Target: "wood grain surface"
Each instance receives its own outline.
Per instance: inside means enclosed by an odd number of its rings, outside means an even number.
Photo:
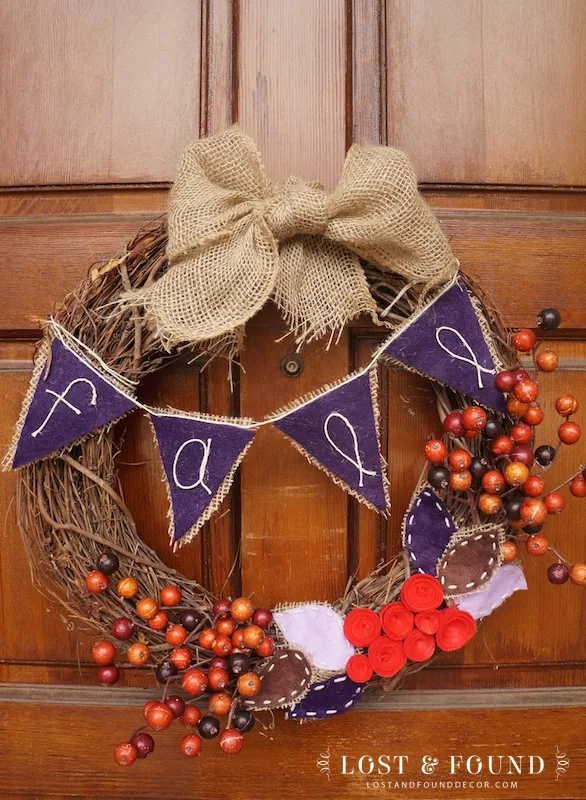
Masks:
[[[563,390],[586,398],[586,307],[584,287],[586,236],[585,4],[580,0],[236,0],[98,0],[6,0],[0,7],[0,447],[7,447],[28,382],[38,324],[95,263],[111,257],[142,224],[163,212],[178,157],[185,143],[238,122],[255,137],[272,180],[292,173],[334,187],[350,141],[403,147],[416,164],[423,191],[441,222],[463,267],[480,278],[513,326],[533,326],[539,308],[556,304],[565,322],[554,338],[562,368],[542,385],[545,407]],[[477,637],[464,651],[442,656],[427,669],[409,678],[396,711],[375,699],[342,718],[300,726],[276,716],[276,728],[255,728],[239,758],[225,762],[213,742],[193,764],[178,753],[179,729],[157,737],[157,755],[127,771],[114,767],[110,751],[140,723],[138,708],[127,705],[134,690],[156,691],[152,674],[124,669],[120,695],[108,692],[97,706],[90,636],[78,633],[31,583],[13,506],[14,475],[0,475],[2,546],[0,573],[0,796],[248,799],[396,797],[569,798],[586,798],[586,758],[581,687],[586,684],[585,593],[570,585],[555,587],[546,581],[544,560],[524,558],[530,592],[518,593],[481,625]],[[389,463],[393,506],[388,522],[363,509],[300,456],[277,431],[263,428],[242,466],[232,492],[197,540],[174,556],[167,546],[166,500],[158,459],[146,420],[137,413],[119,427],[124,440],[120,461],[121,487],[144,539],[169,563],[217,592],[253,592],[255,602],[338,597],[351,574],[363,575],[399,548],[400,521],[422,466],[421,448],[427,436],[440,430],[428,382],[401,370],[380,372],[383,448]],[[302,352],[304,371],[294,380],[281,374],[280,359],[294,349],[274,308],[267,307],[250,323],[241,371],[231,395],[224,363],[202,372],[183,358],[141,387],[141,400],[222,414],[261,416],[367,362],[381,334],[359,319],[328,354],[321,343]],[[368,785],[366,776],[341,774],[342,755],[408,754],[417,781],[423,756],[461,754],[541,755],[546,764],[543,774],[520,777],[517,787],[492,784],[476,789],[390,788]],[[586,561],[582,505],[573,499],[562,516],[548,521],[548,538],[571,559]],[[551,485],[586,458],[582,443],[564,451],[549,475]],[[464,704],[473,695],[497,708],[448,708],[454,689]],[[530,687],[542,687],[560,707],[536,707]],[[572,766],[556,780],[556,749],[568,754]],[[555,435],[551,413],[540,434],[545,443]],[[330,774],[320,773],[316,761],[329,750]],[[435,710],[415,710],[426,697]],[[434,775],[447,779],[444,765]]]

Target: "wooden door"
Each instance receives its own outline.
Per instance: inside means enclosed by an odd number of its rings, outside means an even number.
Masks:
[[[533,326],[538,309],[555,304],[565,319],[556,341],[563,366],[547,384],[548,401],[567,387],[586,398],[586,303],[584,261],[586,236],[586,4],[579,0],[183,0],[4,0],[0,6],[0,269],[0,442],[7,446],[29,378],[38,323],[95,263],[110,257],[146,221],[163,212],[179,154],[187,143],[238,121],[257,140],[272,179],[292,173],[334,186],[350,141],[396,145],[407,152],[464,268],[481,278],[513,326]],[[134,674],[121,688],[99,689],[89,657],[90,638],[80,635],[32,585],[13,506],[14,475],[0,478],[3,529],[0,568],[0,796],[268,798],[305,796],[309,798],[368,797],[394,779],[414,784],[392,789],[398,797],[586,798],[584,728],[586,645],[582,631],[586,602],[583,589],[548,584],[543,563],[527,558],[528,593],[519,593],[482,625],[473,644],[410,678],[402,690],[386,698],[372,698],[345,717],[301,726],[280,719],[249,741],[238,759],[226,760],[213,745],[193,764],[178,754],[178,734],[159,736],[154,757],[125,771],[114,765],[111,750],[136,727],[145,693],[156,692],[152,677]],[[230,497],[196,542],[173,556],[166,543],[166,501],[150,434],[140,417],[128,422],[121,471],[123,489],[143,537],[169,563],[216,591],[253,592],[258,602],[337,598],[352,573],[364,574],[399,547],[400,520],[421,468],[421,444],[439,426],[427,382],[404,372],[383,371],[384,438],[394,505],[388,524],[359,507],[271,430],[262,429]],[[260,416],[364,363],[380,335],[366,324],[355,324],[328,354],[319,345],[305,350],[302,375],[288,379],[278,369],[288,344],[275,342],[284,329],[274,309],[267,308],[250,324],[242,372],[232,395],[221,363],[200,374],[193,366],[177,365],[143,386],[141,398],[187,409]],[[481,776],[483,787],[426,788],[420,760],[428,754],[441,760],[432,777],[461,782],[480,779],[464,772],[450,777],[448,755],[540,755],[546,763],[541,775]],[[575,499],[563,516],[548,522],[549,536],[570,559],[586,561],[582,508]],[[409,755],[405,775],[360,775],[355,759],[364,755]],[[560,457],[551,479],[567,474],[585,452]],[[556,775],[556,752],[569,754],[570,768]],[[240,568],[229,571],[240,547]]]

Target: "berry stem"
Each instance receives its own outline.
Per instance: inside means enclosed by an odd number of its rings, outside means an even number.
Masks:
[[[551,493],[556,492],[571,482],[575,478],[579,476],[582,472],[584,468],[583,464],[577,471],[564,481],[553,489],[552,488]]]

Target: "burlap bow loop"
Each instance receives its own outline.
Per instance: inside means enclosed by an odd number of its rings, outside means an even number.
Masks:
[[[214,352],[238,349],[244,324],[272,297],[299,344],[329,333],[333,335],[359,314],[367,313],[378,323],[376,308],[360,262],[361,258],[386,271],[397,273],[412,283],[434,286],[451,278],[458,266],[433,214],[419,195],[415,176],[406,155],[390,148],[351,146],[336,190],[328,196],[320,184],[291,177],[274,186],[268,179],[253,141],[236,126],[220,135],[197,141],[184,152],[175,184],[170,193],[168,216],[168,271],[147,288],[129,294],[123,301],[143,306],[166,346],[205,343]]]

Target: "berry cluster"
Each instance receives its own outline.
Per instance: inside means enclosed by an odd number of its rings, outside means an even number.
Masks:
[[[444,439],[429,439],[425,446],[425,456],[432,465],[427,477],[431,486],[469,504],[475,517],[482,514],[499,524],[506,522],[511,530],[503,546],[503,559],[508,563],[518,558],[516,541],[521,541],[521,533],[526,534],[525,547],[531,555],[544,555],[548,550],[556,554],[557,562],[548,569],[548,579],[554,583],[564,583],[569,578],[577,585],[586,585],[586,564],[568,564],[540,533],[548,516],[559,513],[565,508],[565,500],[560,491],[567,483],[572,496],[586,497],[586,469],[582,468],[552,491],[546,491],[543,473],[552,465],[562,445],[574,445],[581,437],[581,427],[569,418],[578,411],[579,401],[571,394],[563,394],[555,400],[555,410],[561,418],[556,446],[546,444],[535,447],[536,428],[545,418],[538,401],[540,393],[539,379],[540,373],[551,373],[558,368],[558,356],[551,348],[539,349],[540,344],[534,331],[522,328],[513,335],[512,344],[518,352],[531,355],[534,367],[533,376],[523,369],[501,371],[494,378],[495,387],[506,396],[507,413],[503,415],[488,414],[483,408],[475,405],[451,412],[444,419]],[[559,326],[561,318],[556,309],[544,309],[538,316],[538,325],[545,330],[553,330]],[[472,454],[467,444],[470,440],[477,440]]]
[[[408,662],[420,663],[429,660],[438,648],[444,651],[451,651],[463,647],[475,634],[476,626],[472,615],[453,606],[439,610],[444,604],[444,593],[440,582],[429,574],[415,574],[408,578],[402,586],[401,601],[386,604],[378,614],[367,608],[356,608],[349,613],[344,622],[344,634],[351,644],[366,651],[350,657],[346,665],[347,675],[358,684],[369,681],[375,673],[382,678],[390,678],[397,674]]]
[[[273,619],[270,609],[254,607],[248,598],[242,597],[233,600],[219,599],[214,603],[211,615],[181,605],[182,596],[179,587],[172,585],[162,587],[158,601],[151,597],[139,597],[140,588],[135,578],[124,575],[112,588],[110,578],[120,567],[116,554],[105,552],[98,557],[95,570],[86,575],[86,587],[93,595],[108,592],[119,600],[126,613],[112,622],[111,628],[112,638],[127,644],[123,657],[125,667],[140,667],[152,660],[153,654],[144,641],[129,642],[135,635],[139,638],[141,629],[158,632],[162,643],[155,650],[165,653],[157,664],[155,675],[164,688],[161,700],[149,700],[142,709],[146,725],[115,749],[115,759],[119,765],[128,766],[138,758],[145,758],[154,751],[154,739],[145,729],[160,731],[167,729],[175,719],[193,732],[181,738],[181,752],[191,758],[199,754],[203,739],[219,738],[220,747],[226,753],[237,753],[243,747],[243,735],[254,727],[254,718],[250,711],[239,706],[240,698],[254,698],[259,692],[262,684],[254,666],[275,652],[274,639],[266,633]],[[103,685],[113,685],[119,680],[118,650],[111,640],[103,640],[93,645],[92,656],[98,667],[98,678]],[[180,680],[183,691],[194,699],[187,701],[177,694],[168,695],[169,685]],[[208,697],[207,712],[203,715],[194,702]],[[228,718],[223,733],[219,717]]]

